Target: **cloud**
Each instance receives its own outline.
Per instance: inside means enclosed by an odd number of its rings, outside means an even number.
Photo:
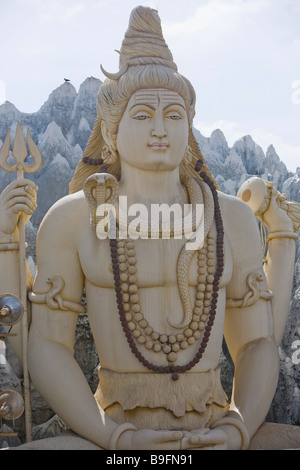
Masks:
[[[68,2],[60,0],[56,0],[54,3],[49,1],[45,2],[44,9],[45,7],[44,14],[44,19],[51,20],[57,20],[59,19],[64,22],[71,22],[77,14],[78,15],[85,7],[80,3],[75,3],[68,4]]]
[[[294,80],[292,84],[292,89],[295,91],[293,91],[291,99],[292,99],[292,103],[297,105],[300,104],[300,80]]]
[[[195,33],[203,30],[212,31],[210,30],[218,31],[231,30],[234,24],[243,16],[261,11],[268,4],[263,0],[255,0],[251,1],[239,0],[213,0],[199,7],[198,7],[194,15],[182,22],[170,23],[166,23],[162,26],[166,32],[175,34],[180,33]]]
[[[40,20],[46,22],[59,21],[63,22],[68,23],[72,22],[76,16],[84,10],[83,2],[71,0],[27,0],[27,7],[31,7],[34,11],[38,11],[40,16]]]

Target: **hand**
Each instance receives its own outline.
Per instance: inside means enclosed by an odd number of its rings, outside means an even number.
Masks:
[[[143,429],[135,431],[127,431],[122,434],[118,440],[117,445],[118,450],[162,450],[166,449],[171,450],[180,450],[180,446],[183,435],[183,431],[169,431],[165,430],[159,431],[147,429]]]
[[[285,231],[289,231],[293,232],[293,223],[291,219],[285,211],[279,206],[278,201],[278,197],[279,193],[275,190],[272,194],[270,203],[268,208],[263,214],[263,220],[267,225],[270,232]]]
[[[27,223],[37,206],[36,203],[36,196],[37,186],[30,180],[23,179],[21,180],[16,180],[11,183],[5,188],[0,196],[0,233],[9,236],[13,233],[16,228],[21,213],[25,214],[25,223]]]
[[[205,429],[194,430],[190,432],[184,432],[184,436],[181,445],[181,449],[185,450],[187,449],[210,450],[225,450],[228,448],[227,444],[228,438],[227,434],[221,429],[215,429],[203,428]]]
[[[187,431],[175,431],[162,430],[156,431],[148,429],[143,429],[135,431],[125,431],[120,437],[117,444],[119,450],[128,450],[132,449],[139,450],[178,450],[199,449],[203,450],[210,449],[227,449],[227,436],[225,432],[220,429],[211,430],[209,429],[202,429],[189,432]]]

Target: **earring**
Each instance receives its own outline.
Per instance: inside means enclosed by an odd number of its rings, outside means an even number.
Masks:
[[[116,150],[115,150],[111,147],[107,145],[104,145],[101,152],[102,158],[105,164],[110,165],[114,164],[117,161],[118,157]]]
[[[184,156],[184,160],[187,166],[188,165],[192,162],[192,150],[190,146],[191,145],[187,145]]]

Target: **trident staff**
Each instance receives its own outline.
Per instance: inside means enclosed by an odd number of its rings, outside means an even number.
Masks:
[[[30,383],[27,358],[28,324],[27,297],[26,280],[26,256],[25,233],[25,226],[24,215],[20,213],[19,224],[19,249],[20,271],[20,296],[24,309],[24,313],[22,319],[22,343],[23,365],[24,387],[25,420],[26,432],[26,441],[32,441],[32,434],[30,394]],[[10,133],[8,129],[3,145],[0,150],[0,167],[7,172],[12,172],[17,171],[17,179],[23,179],[24,175],[24,171],[28,173],[32,173],[38,170],[42,163],[42,156],[30,133],[29,128],[27,131],[27,144],[33,161],[29,162],[25,161],[28,156],[27,148],[20,123],[18,121],[12,153],[15,160],[14,164],[8,163],[8,159],[10,152]]]

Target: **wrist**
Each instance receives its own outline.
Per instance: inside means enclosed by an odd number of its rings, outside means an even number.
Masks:
[[[237,428],[237,427],[231,424],[227,424],[221,425],[220,423],[220,426],[216,426],[216,428],[220,429],[226,433],[227,437],[227,450],[241,450],[243,447],[243,440],[240,432]]]
[[[0,241],[1,245],[3,243],[11,243],[12,241],[12,234],[7,234],[3,232],[0,232]]]
[[[0,231],[0,251],[12,251],[19,250],[19,239],[17,230],[16,230],[11,234],[3,232]]]
[[[228,438],[228,449],[233,450],[244,450],[248,448],[250,443],[250,437],[248,431],[241,418],[236,412],[229,411],[228,415],[227,415],[213,423],[211,427],[212,429],[219,428],[223,430],[227,434]]]
[[[123,423],[116,428],[112,434],[110,438],[109,445],[109,450],[116,450],[121,449],[125,450],[131,448],[131,443],[134,432],[138,429],[132,424],[130,423]]]
[[[5,244],[10,243],[14,243],[19,241],[18,231],[16,228],[13,232],[9,233],[0,231],[0,244],[4,243]]]

